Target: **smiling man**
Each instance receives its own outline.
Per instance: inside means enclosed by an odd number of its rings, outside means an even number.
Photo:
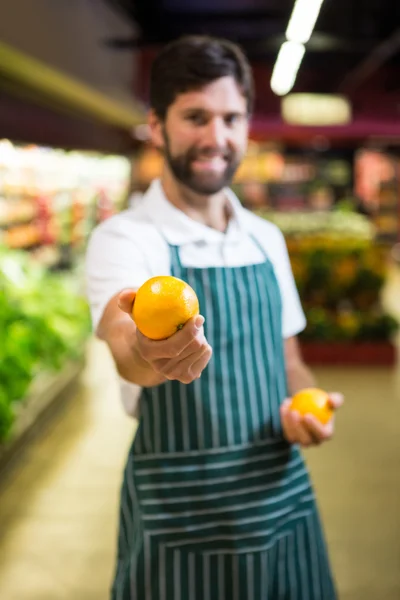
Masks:
[[[306,326],[282,234],[275,226],[245,210],[228,186],[246,150],[254,93],[250,66],[238,47],[226,41],[205,37],[185,37],[165,47],[152,66],[149,122],[154,143],[164,154],[165,164],[161,179],[152,183],[140,206],[117,215],[98,227],[91,238],[87,259],[88,288],[94,324],[99,337],[108,343],[125,387],[132,383],[143,388],[135,411],[140,423],[128,457],[121,497],[119,548],[112,598],[118,600],[332,600],[336,597],[314,495],[298,445],[317,445],[333,436],[333,421],[324,427],[309,415],[303,418],[289,410],[290,394],[313,384],[313,377],[300,358],[296,335]],[[171,274],[188,282],[197,292],[202,313],[169,339],[155,342],[137,332],[131,316],[134,292],[148,277]],[[340,394],[331,394],[331,404],[336,409],[342,402]]]

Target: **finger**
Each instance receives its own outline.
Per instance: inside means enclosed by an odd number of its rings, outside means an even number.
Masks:
[[[295,433],[298,442],[304,447],[308,447],[312,445],[315,441],[312,435],[308,429],[302,418],[301,417],[297,425]]]
[[[137,293],[133,290],[129,289],[121,292],[118,298],[118,305],[121,310],[131,315],[134,302]]]
[[[189,356],[177,364],[174,369],[165,374],[168,379],[178,380],[184,383],[189,383],[198,377],[200,373],[198,369],[204,361],[206,365],[209,359],[208,357],[211,349],[208,343],[205,348],[202,349],[202,351]],[[194,369],[194,365],[196,365],[196,370]]]
[[[306,414],[303,420],[304,425],[316,443],[320,443],[329,439],[332,437],[334,429],[334,422],[332,418],[328,423],[324,425],[319,421],[311,414]]]
[[[177,357],[173,358],[172,362],[176,363],[183,360],[188,357],[203,352],[205,348],[208,344],[204,334],[203,328],[198,331],[194,338],[192,338],[188,345],[184,347]]]
[[[171,335],[170,341],[183,351],[194,339],[198,337],[200,332],[204,334],[203,326],[205,321],[204,317],[202,315],[198,315],[186,321],[185,325],[172,336]]]
[[[291,401],[290,398],[285,400],[282,404],[280,408],[280,413],[282,425],[286,439],[291,443],[295,442],[294,441],[294,434],[293,429],[294,423],[292,410],[291,412],[290,408]]]
[[[136,332],[137,343],[139,351],[143,358],[149,362],[154,363],[155,361],[162,360],[164,365],[166,361],[178,356],[178,352],[172,345],[164,343],[169,341],[167,340],[153,340],[145,336],[137,329]]]
[[[185,359],[191,358],[194,363],[198,357],[205,349],[208,345],[203,332],[199,332],[198,336],[192,340],[186,348],[176,356],[172,358],[160,359],[154,361],[154,367],[162,373],[167,374],[174,371]]]
[[[336,392],[331,392],[333,393],[329,393],[329,400],[328,400],[330,407],[336,410],[342,406],[344,402],[344,398],[343,394]]]
[[[174,334],[169,338],[164,340],[150,340],[138,331],[137,337],[141,352],[144,357],[152,360],[172,358],[178,357],[194,340],[203,331],[204,318],[200,315],[189,320],[180,331]]]
[[[210,361],[212,357],[213,352],[211,346],[208,345],[205,351],[197,361],[192,365],[191,369],[195,379],[198,379]]]
[[[313,442],[312,437],[302,422],[302,418],[298,412],[290,409],[288,405],[284,403],[281,408],[282,420],[284,427],[286,437],[290,443],[299,443],[304,446],[308,446]]]

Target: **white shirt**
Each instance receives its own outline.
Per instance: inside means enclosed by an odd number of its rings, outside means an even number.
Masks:
[[[193,220],[172,205],[165,196],[160,181],[156,180],[152,184],[139,204],[114,216],[97,226],[90,238],[86,259],[87,292],[95,330],[110,299],[125,288],[138,288],[150,277],[170,274],[170,253],[168,244],[179,245],[182,264],[189,267],[230,267],[261,263],[266,259],[250,235],[255,237],[272,262],[280,288],[283,306],[282,337],[287,338],[295,335],[304,329],[306,323],[292,273],[284,238],[280,230],[273,224],[243,208],[240,202],[231,190],[226,191],[231,207],[232,216],[226,232],[222,233]],[[123,385],[123,393],[127,394],[127,384]]]
[[[94,328],[96,328],[110,299],[125,288],[138,288],[150,277],[170,274],[170,255],[168,243],[180,246],[180,257],[183,265],[193,267],[226,267],[241,266],[263,262],[264,256],[251,237],[250,233],[257,239],[273,264],[280,288],[283,305],[283,319],[282,336],[287,338],[297,334],[305,327],[305,319],[296,288],[283,235],[275,225],[244,209],[233,192],[226,190],[233,211],[226,233],[220,232],[191,219],[171,204],[164,195],[160,181],[156,180],[145,194],[141,203],[112,217],[96,227],[90,238],[86,260],[87,290]]]

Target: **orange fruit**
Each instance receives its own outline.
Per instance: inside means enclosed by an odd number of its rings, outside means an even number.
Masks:
[[[293,396],[290,408],[297,411],[303,416],[307,414],[312,414],[323,424],[327,424],[332,417],[334,412],[329,402],[329,395],[321,389],[315,388],[305,388]]]
[[[153,340],[162,340],[171,336],[184,326],[189,319],[199,314],[199,303],[195,291],[185,282],[172,276],[158,276],[147,280],[138,290],[135,297],[132,313],[133,319],[139,331],[145,336]]]

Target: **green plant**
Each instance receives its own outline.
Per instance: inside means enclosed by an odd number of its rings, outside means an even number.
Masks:
[[[71,358],[76,358],[82,353],[83,343],[90,330],[90,322],[87,304],[80,294],[73,276],[63,276],[51,273],[36,264],[24,253],[0,250],[0,441],[5,438],[14,417],[13,404],[24,400],[35,377],[40,371],[59,370],[65,361]]]

